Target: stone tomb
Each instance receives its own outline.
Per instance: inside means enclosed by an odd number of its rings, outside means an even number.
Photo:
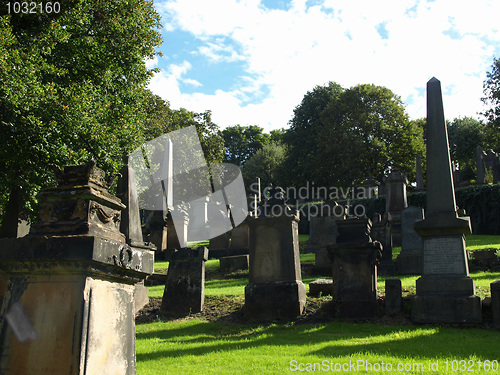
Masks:
[[[411,206],[402,211],[402,237],[401,252],[397,259],[398,274],[422,274],[423,259],[422,248],[423,244],[422,239],[414,229],[414,225],[415,223],[424,219],[424,210],[415,206]]]
[[[376,316],[378,312],[377,289],[377,263],[381,256],[381,243],[373,242],[369,235],[372,223],[368,218],[353,218],[337,223],[339,235],[337,243],[329,245],[327,248],[332,261],[333,289],[333,300],[335,308],[335,314],[342,318],[366,318]]]
[[[427,84],[427,177],[426,218],[414,224],[414,228],[423,239],[423,275],[416,281],[416,295],[412,300],[411,318],[414,323],[478,323],[482,321],[481,300],[475,293],[475,285],[469,274],[465,243],[465,236],[471,233],[470,221],[469,217],[458,217],[454,191],[447,131],[445,123],[440,82],[434,77]]]
[[[176,251],[171,255],[161,307],[161,311],[170,313],[179,316],[185,316],[191,313],[197,313],[202,311],[204,306],[205,263],[208,258],[208,248],[204,247],[200,247],[196,249],[184,248]]]
[[[96,167],[94,161],[85,165],[65,167],[64,171],[58,170],[56,176],[58,187],[42,191],[38,196],[40,204],[39,222],[33,225],[29,234],[21,239],[0,239],[0,269],[8,276],[8,285],[0,309],[0,316],[7,316],[11,319],[0,319],[0,373],[8,375],[35,374],[39,375],[116,374],[136,374],[135,353],[134,285],[153,272],[154,255],[152,251],[127,244],[124,235],[119,231],[121,212],[125,207],[118,199],[107,191],[112,181],[105,178],[104,172]],[[19,335],[23,331],[33,333],[26,336]]]
[[[270,320],[279,318],[292,319],[298,315],[302,314],[306,301],[306,289],[301,278],[298,233],[298,212],[289,212],[289,209],[284,209],[281,216],[252,218],[247,219],[250,229],[250,247],[249,284],[245,289],[245,298],[244,313],[247,318]]]

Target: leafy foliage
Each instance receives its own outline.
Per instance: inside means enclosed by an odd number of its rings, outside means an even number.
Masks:
[[[491,147],[498,151],[500,150],[500,59],[494,58],[491,71],[487,72],[487,79],[483,85],[483,92],[485,96],[482,99],[484,103],[490,107],[490,108],[483,113],[487,120],[487,124],[489,133],[488,136]]]
[[[272,186],[279,186],[282,182],[282,173],[283,163],[285,159],[286,149],[283,145],[272,142],[255,152],[255,154],[242,166],[242,174],[247,188],[257,177],[261,178],[261,187]]]
[[[80,163],[91,158],[107,171],[115,171],[119,168],[122,156],[144,141],[142,126],[145,119],[145,87],[152,72],[145,67],[145,59],[155,57],[155,48],[162,41],[156,29],[160,27],[159,17],[150,1],[136,0],[75,0],[61,3],[61,12],[48,14],[0,14],[0,159],[2,163],[0,173],[1,206],[5,208],[7,199],[12,191],[19,193],[19,205],[11,205],[32,210],[36,192],[51,181],[50,164],[62,165]]]
[[[253,125],[247,126],[235,125],[222,130],[222,136],[224,140],[224,146],[225,150],[224,161],[230,163],[241,166],[253,155],[260,149],[270,142],[271,135],[263,132],[263,128]],[[279,133],[275,131],[275,138],[279,138]]]
[[[423,129],[414,122],[410,122],[400,98],[386,88],[373,85],[359,85],[345,90],[335,82],[323,87],[316,87],[313,91],[306,94],[300,106],[296,108],[289,132],[286,138],[289,148],[288,164],[293,174],[291,183],[304,185],[308,181],[325,186],[350,186],[354,183],[358,183],[371,176],[379,180],[391,169],[397,169],[405,173],[412,180],[415,175],[415,158],[418,153],[424,155]]]

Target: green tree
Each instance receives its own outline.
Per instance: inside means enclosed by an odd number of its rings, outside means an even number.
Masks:
[[[483,85],[483,92],[485,96],[482,99],[485,104],[489,107],[483,114],[486,118],[488,135],[488,146],[500,152],[500,59],[494,58],[493,63],[491,67],[491,71],[487,72],[487,78]]]
[[[255,152],[242,167],[242,174],[248,191],[248,187],[254,182],[256,177],[260,177],[262,189],[263,188],[271,185],[276,186],[282,185],[282,170],[286,152],[285,146],[277,143],[271,142]]]
[[[400,98],[387,88],[373,85],[359,85],[346,90],[332,83],[328,86],[314,89],[316,93],[323,93],[316,105],[310,103],[311,93],[306,94],[305,99],[296,110],[292,125],[300,124],[289,129],[297,142],[289,147],[292,149],[291,162],[297,164],[297,176],[300,176],[299,184],[304,185],[309,181],[317,186],[350,186],[354,183],[358,184],[366,178],[372,176],[379,180],[392,169],[397,169],[407,174],[410,180],[415,177],[415,159],[417,153],[424,153],[422,130],[416,123],[410,122]],[[303,153],[297,156],[298,151]]]
[[[144,141],[142,125],[145,120],[146,84],[153,73],[145,67],[145,59],[154,57],[156,48],[162,41],[156,29],[160,27],[159,17],[150,1],[138,0],[79,0],[61,2],[60,13],[26,14],[5,14],[7,8],[2,6],[0,15],[0,161],[0,194],[3,217],[17,218],[21,209],[33,211],[37,191],[52,181],[49,164],[63,165],[83,162],[91,158],[108,172],[115,171],[120,167],[122,155],[131,151]],[[3,225],[3,235],[13,235],[13,228]]]
[[[286,161],[286,180],[289,185],[300,185],[308,181],[314,181],[316,176],[316,161],[322,151],[318,149],[317,141],[323,133],[325,124],[320,116],[328,104],[328,103],[338,97],[344,90],[341,86],[334,82],[330,82],[325,86],[316,86],[312,91],[308,91],[298,106],[294,110],[294,115],[289,124],[290,126],[284,137],[284,141],[288,150],[288,155]]]
[[[262,128],[256,125],[243,126],[239,125],[235,125],[222,130],[222,136],[224,140],[225,153],[224,160],[226,162],[241,166],[258,150],[270,142],[270,135],[265,133]]]
[[[465,117],[463,118],[457,118],[447,124],[448,128],[450,155],[453,162],[460,167],[462,179],[475,179],[476,173],[476,149],[478,145],[484,148],[486,137],[486,126],[478,120],[470,117]]]

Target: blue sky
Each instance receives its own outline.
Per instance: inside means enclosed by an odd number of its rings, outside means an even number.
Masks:
[[[286,127],[305,94],[316,86],[334,81],[346,87],[367,83],[385,86],[401,97],[411,118],[425,117],[425,83],[434,76],[442,82],[445,117],[451,119],[461,116],[477,117],[482,109],[482,85],[495,57],[500,58],[500,1],[496,0],[356,0],[154,0],[155,7],[162,17],[164,43],[160,48],[163,56],[148,62],[148,66],[161,68],[150,83],[151,90],[170,102],[173,108],[183,107],[196,112],[212,110],[214,122],[222,128],[236,124],[245,125],[256,124],[268,130]]]

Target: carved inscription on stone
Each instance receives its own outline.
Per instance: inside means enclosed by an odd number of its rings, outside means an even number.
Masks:
[[[459,237],[443,237],[439,238],[429,238],[424,240],[424,275],[432,275],[453,274],[466,275],[467,271],[465,255],[465,244],[463,239]]]

